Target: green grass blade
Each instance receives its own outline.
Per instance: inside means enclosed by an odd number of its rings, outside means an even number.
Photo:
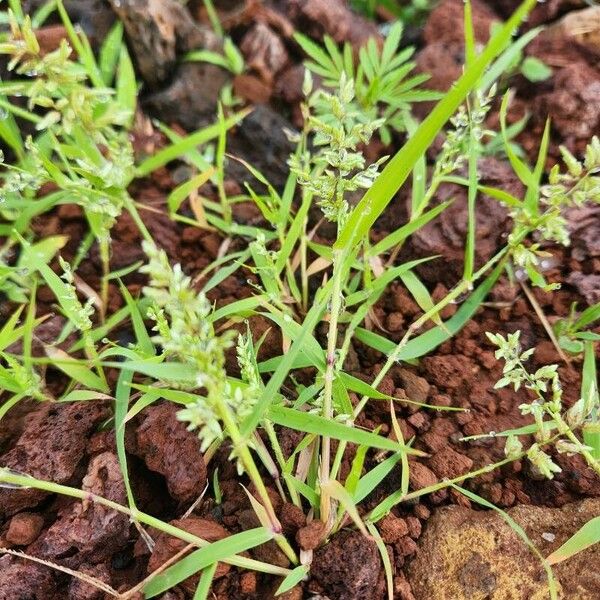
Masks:
[[[396,452],[390,456],[363,476],[359,480],[354,493],[354,502],[359,503],[367,497],[391,472],[400,460],[404,454],[400,452]]]
[[[51,14],[56,10],[56,0],[48,0],[38,8],[32,16],[31,20],[33,28],[36,29],[42,27]]]
[[[295,360],[303,349],[307,339],[315,328],[326,308],[332,286],[331,281],[323,288],[306,316],[299,333],[290,348],[277,367],[264,389],[252,413],[242,425],[242,435],[247,436],[256,428],[262,418],[266,413],[275,396],[284,382]]]
[[[506,512],[483,498],[472,492],[455,484],[451,484],[453,488],[465,496],[470,500],[486,508],[496,511],[510,527],[525,543],[530,549],[540,560],[547,576],[550,595],[551,600],[558,600],[557,584],[552,571],[549,561],[543,557],[537,548],[530,539],[524,529]]]
[[[388,551],[377,529],[374,524],[367,522],[366,527],[371,534],[377,546],[384,566],[384,570],[386,578],[386,583],[388,600],[394,600],[393,571]]]
[[[530,170],[520,158],[516,154],[509,138],[506,123],[506,118],[510,96],[508,91],[503,98],[499,114],[500,118],[501,132],[504,143],[504,150],[515,173],[528,189],[533,185],[533,176]]]
[[[365,525],[358,512],[356,505],[353,500],[351,494],[342,486],[340,482],[334,479],[330,479],[326,484],[321,485],[322,493],[327,493],[329,497],[330,497],[337,501],[339,504],[352,520],[358,529],[367,537],[369,536]]]
[[[106,37],[100,49],[99,58],[99,67],[105,85],[110,86],[114,79],[121,48],[123,37],[123,25],[121,21],[117,21]]]
[[[600,542],[600,516],[592,519],[584,525],[570,538],[546,559],[552,565],[561,562],[586,549],[587,548]]]
[[[269,412],[269,419],[276,424],[307,433],[327,436],[331,438],[379,449],[390,450],[395,452],[402,451],[411,454],[420,454],[419,452],[389,439],[365,430],[349,427],[341,423],[329,420],[321,416],[292,409],[281,406],[272,406]]]
[[[201,173],[177,186],[169,195],[167,199],[167,205],[170,213],[172,214],[178,211],[183,202],[191,193],[199,188],[207,182],[211,178],[215,171],[214,167],[212,167],[206,171]]]
[[[582,371],[582,384],[581,395],[585,398],[594,392],[598,395],[597,375],[595,349],[593,342],[587,340],[584,347],[584,359]]]
[[[353,459],[350,471],[345,479],[344,486],[348,493],[354,496],[360,479],[367,453],[369,449],[367,446],[359,446]],[[355,499],[353,503],[357,503]]]
[[[224,280],[240,268],[249,258],[251,253],[249,247],[241,253],[228,266],[217,269],[215,272],[202,288],[203,292],[205,293],[217,286]]]
[[[0,419],[1,421],[9,411],[13,407],[25,397],[22,393],[17,393],[7,399],[0,404]],[[12,391],[8,387],[6,387],[7,390]]]
[[[434,256],[415,260],[390,268],[385,271],[375,279],[371,281],[367,289],[362,289],[347,296],[345,304],[347,308],[358,304],[362,304],[357,311],[363,311],[365,307],[374,304],[390,283],[394,281],[417,266],[426,262],[439,258]]]
[[[511,44],[501,55],[498,59],[483,76],[481,80],[480,88],[482,92],[486,92],[510,67],[520,55],[525,46],[539,34],[543,28],[539,27],[529,31]]]
[[[426,313],[434,309],[435,304],[428,290],[413,271],[408,271],[400,275],[401,280],[421,309]],[[442,325],[442,321],[438,312],[432,316],[432,320],[438,325]]]
[[[589,307],[580,314],[579,317],[574,325],[574,329],[578,331],[589,325],[599,319],[600,319],[600,301],[598,303]]]
[[[113,400],[112,396],[98,392],[87,390],[73,390],[65,395],[58,400],[61,402],[78,402],[94,400]]]
[[[131,295],[129,291],[119,279],[119,284],[122,295],[125,300],[128,307],[138,346],[144,355],[151,356],[155,355],[155,349],[147,330],[137,304]]]
[[[105,87],[104,81],[89,43],[83,33],[78,33],[69,16],[65,8],[62,0],[57,0],[57,9],[73,48],[76,52],[79,60],[85,67],[88,77],[95,87],[100,88]]]
[[[8,346],[16,341],[15,337],[17,334],[17,326],[20,316],[26,306],[21,304],[12,314],[4,324],[0,330],[0,352],[4,350]]]
[[[138,88],[134,68],[127,47],[123,44],[120,51],[117,71],[116,88],[116,98],[119,105],[130,113],[129,122],[132,123],[136,109]]]
[[[10,9],[14,14],[17,22],[22,23],[25,18],[22,7],[21,0],[8,0],[8,4]]]
[[[306,565],[300,565],[292,570],[288,576],[284,578],[284,579],[275,592],[275,596],[280,595],[288,591],[303,580],[307,575],[309,571],[309,567]]]
[[[130,483],[128,471],[127,457],[125,445],[125,421],[128,410],[130,394],[130,387],[132,380],[133,372],[129,371],[121,371],[116,385],[115,400],[115,430],[117,454],[122,474],[130,509],[136,509],[135,499]]]
[[[308,212],[312,204],[312,195],[305,191],[302,196],[302,202],[286,235],[280,250],[278,254],[275,266],[277,274],[281,272],[289,258],[290,258],[298,240],[303,231],[303,229]]]
[[[255,313],[255,309],[265,304],[268,299],[267,299],[266,295],[258,295],[235,301],[224,306],[217,310],[209,316],[210,322],[215,322],[220,319],[234,315],[244,317],[250,316],[251,314]]]
[[[487,67],[504,48],[511,38],[514,30],[535,4],[537,0],[525,0],[506,23],[492,38],[478,58],[467,68],[462,76],[433,110],[399,152],[393,157],[349,216],[335,244],[336,248],[350,248],[365,237],[373,224],[383,211],[406,180],[415,164],[434,140],[439,131],[462,103],[468,94],[476,85]]]
[[[201,576],[196,590],[194,595],[193,600],[207,600],[209,596],[210,590],[214,576],[218,563],[215,562],[204,569]]]
[[[438,326],[407,342],[398,356],[398,360],[411,360],[425,355],[457,333],[471,318],[493,286],[504,269],[502,263],[487,277],[462,305],[453,317],[443,323],[443,326]],[[373,332],[358,327],[356,334],[357,339],[366,344],[385,354],[390,354],[396,347],[395,343]]]
[[[220,123],[216,123],[207,127],[201,129],[168,146],[142,162],[138,167],[136,171],[137,177],[143,177],[151,173],[158,168],[184,155],[198,146],[218,137],[222,127]],[[245,109],[235,113],[224,121],[225,127],[229,129],[244,119],[251,111],[250,109]]]
[[[221,24],[219,19],[218,14],[214,6],[213,0],[202,0],[205,7],[209,20],[214,31],[219,37],[223,37],[224,33],[223,28]]]
[[[475,36],[473,27],[472,8],[471,0],[466,0],[464,10],[464,26],[465,48],[465,62],[467,67],[471,65],[476,59],[476,53]]]
[[[145,598],[153,598],[177,585],[192,575],[214,563],[250,549],[262,544],[272,539],[273,534],[264,527],[261,527],[242,532],[210,544],[193,552],[149,581],[144,587]]]
[[[13,114],[7,112],[6,118],[0,120],[0,138],[4,140],[9,147],[16,153],[18,159],[22,159],[24,156],[24,145],[22,136],[18,125]],[[9,103],[5,96],[0,96],[0,100],[5,103]]]
[[[582,372],[582,390],[581,394],[583,398],[593,398],[593,407],[590,419],[583,425],[582,432],[584,444],[591,448],[590,453],[595,460],[600,462],[600,397],[598,391],[596,361],[594,342],[586,340],[584,350],[584,360]]]
[[[326,363],[324,351],[312,334],[307,332],[303,334],[304,342],[302,351],[303,355],[307,357],[315,367],[321,371],[325,370]],[[293,340],[302,334],[302,325],[294,321],[286,319],[286,316],[274,310],[270,310],[270,314],[264,314],[264,316],[272,320],[278,325],[284,335],[290,339]],[[267,309],[271,309],[268,304]]]
[[[86,363],[71,357],[66,353],[58,348],[50,346],[45,346],[45,351],[47,355],[52,361],[52,365],[60,370],[76,382],[88,388],[106,393],[108,393],[109,389],[102,379],[92,371]]]

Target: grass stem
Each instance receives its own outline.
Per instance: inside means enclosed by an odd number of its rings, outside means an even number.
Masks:
[[[16,473],[4,468],[0,468],[0,484],[17,488],[33,488],[53,494],[58,494],[78,499],[85,502],[93,502],[127,515],[134,521],[138,521],[148,526],[191,544],[199,548],[210,546],[209,542],[184,530],[164,522],[157,518],[136,509],[133,510],[101,496],[75,488]],[[257,571],[282,576],[289,575],[289,570],[284,568],[235,555],[222,560],[226,563],[243,568],[250,568]]]
[[[336,355],[338,332],[338,322],[342,308],[342,281],[341,256],[339,251],[333,251],[333,262],[334,268],[329,327],[327,341],[326,368],[324,376],[323,405],[323,416],[329,420],[333,420],[333,381],[335,373]],[[330,478],[330,464],[331,442],[329,436],[323,436],[321,448],[320,485],[325,488]],[[328,494],[321,491],[321,520],[327,524],[330,516],[330,499]]]

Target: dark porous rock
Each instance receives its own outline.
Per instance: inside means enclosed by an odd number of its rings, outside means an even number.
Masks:
[[[423,35],[426,44],[443,43],[447,45],[455,44],[464,47],[464,5],[463,0],[444,0],[439,2],[429,16],[424,28]],[[491,25],[500,20],[491,8],[480,0],[473,0],[472,5],[473,27],[475,39],[483,44],[489,40],[491,33]]]
[[[600,274],[592,274],[588,275],[578,272],[573,272],[568,276],[567,281],[570,285],[572,285],[577,289],[578,293],[582,295],[589,306],[593,305],[600,302]]]
[[[102,590],[87,582],[77,578],[72,578],[68,587],[68,600],[105,600],[107,596]],[[82,573],[110,585],[111,579],[109,569],[104,565],[96,565],[92,566],[84,566],[79,569]]]
[[[296,540],[301,549],[306,550],[313,550],[318,547],[323,540],[326,532],[326,524],[319,520],[313,520],[305,526],[298,530],[296,536]]]
[[[406,393],[408,400],[426,403],[431,385],[430,386],[426,379],[417,375],[413,372],[403,368],[398,371],[402,386]]]
[[[4,467],[41,479],[60,484],[77,484],[83,474],[80,464],[85,454],[88,437],[109,414],[106,405],[101,402],[83,402],[81,403],[46,403],[39,407],[28,419],[22,433],[14,446],[0,457],[0,464]],[[3,487],[0,491],[0,516],[9,516],[26,509],[37,506],[48,494],[33,488],[12,489]]]
[[[469,472],[473,465],[473,461],[468,457],[455,451],[450,446],[446,446],[435,453],[429,461],[429,467],[441,478],[454,478]]]
[[[144,109],[154,116],[168,123],[177,123],[187,130],[194,130],[214,122],[216,108],[222,87],[231,81],[232,77],[228,71],[212,64],[199,62],[182,63],[176,70],[170,83],[164,88],[144,96],[141,101]]]
[[[11,544],[18,546],[25,546],[31,544],[38,536],[44,524],[44,519],[41,515],[34,513],[25,512],[16,514],[10,521],[4,538]]]
[[[96,564],[110,559],[113,554],[125,548],[128,542],[130,524],[128,516],[90,500],[81,502],[76,501],[61,512],[58,519],[28,548],[28,552],[51,561],[73,568],[78,568],[83,564]],[[116,455],[110,452],[105,452],[94,457],[90,462],[87,473],[82,482],[82,490],[108,499],[121,505],[127,505],[125,488],[119,463]]]
[[[288,53],[282,40],[268,25],[258,22],[253,25],[244,36],[240,45],[240,49],[244,55],[247,68],[258,73],[263,80],[268,83],[272,83],[275,75],[286,65],[289,59]]]
[[[460,387],[468,378],[471,364],[466,356],[459,354],[453,355],[440,355],[428,356],[423,359],[423,366],[426,373],[426,379],[441,389],[454,390]]]
[[[0,600],[49,600],[55,598],[56,590],[56,584],[52,568],[23,559],[19,559],[13,556],[5,555],[0,558]]]
[[[329,543],[315,551],[311,568],[311,574],[324,589],[328,597],[332,600],[374,600],[379,597],[378,592],[378,584],[381,562],[378,550],[375,542],[356,531],[342,531],[335,535]]]
[[[145,461],[147,468],[164,476],[171,496],[179,502],[191,502],[200,496],[205,486],[207,478],[206,466],[200,448],[200,441],[195,433],[188,431],[184,423],[178,420],[176,414],[179,408],[171,403],[163,403],[146,408],[134,435],[128,438],[128,450]]]
[[[350,9],[344,0],[286,0],[285,4],[287,8],[288,15],[300,31],[317,38],[322,37],[325,33],[339,43],[347,41],[357,47],[361,46],[370,38],[381,39],[376,26],[373,22],[361,17]]]
[[[566,140],[570,138],[582,138],[586,140],[599,131],[600,125],[600,104],[597,100],[600,96],[600,72],[583,62],[579,62],[574,64],[570,64],[559,70],[552,79],[552,91],[541,94],[535,98],[532,108],[536,113],[550,118],[554,129]]]
[[[578,494],[587,496],[600,498],[600,478],[597,474],[586,462],[584,458],[579,455],[557,454],[556,461],[562,470],[556,477],[557,480],[566,484],[567,488]]]
[[[286,129],[292,129],[291,124],[267,105],[259,105],[241,122],[228,144],[228,152],[234,156],[242,158],[252,165],[262,173],[276,189],[282,189],[289,172],[287,164],[287,159],[295,147],[285,134]],[[253,186],[258,183],[243,165],[236,161],[230,161],[227,169],[229,177],[239,181],[251,181]]]
[[[411,490],[418,490],[435,485],[438,481],[437,475],[430,469],[422,463],[415,461],[410,461],[409,478],[409,482]]]
[[[199,48],[217,51],[221,48],[221,41],[210,29],[201,27],[193,20],[186,7],[176,0],[109,0],[112,6],[124,25],[129,43],[134,55],[137,67],[145,82],[154,88],[172,77],[178,54]]]
[[[74,24],[79,25],[88,37],[93,45],[97,47],[102,43],[115,21],[115,15],[108,1],[109,0],[64,0],[64,5],[66,10]],[[25,0],[23,3],[23,9],[25,14],[32,14],[39,8],[47,3],[46,0]]]
[[[596,258],[600,257],[600,206],[594,205],[586,205],[579,207],[574,207],[567,210],[565,215],[567,220],[571,240],[572,254],[575,259],[582,262],[590,258]]]
[[[177,66],[178,60],[181,54],[194,49],[202,49],[221,52],[222,42],[211,30],[196,23],[184,5],[176,0],[111,0],[113,7],[124,24],[138,70],[149,88],[149,93],[142,96],[142,105],[146,111],[167,123],[175,122],[189,130],[199,128],[213,121],[219,95],[223,86],[231,80],[231,74],[220,67],[207,63],[183,63]]]

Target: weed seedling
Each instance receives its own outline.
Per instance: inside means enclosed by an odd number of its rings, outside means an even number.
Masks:
[[[584,444],[577,436],[575,432],[583,427],[590,418],[596,422],[599,404],[597,388],[595,382],[590,382],[582,391],[582,397],[568,410],[564,411],[562,404],[562,390],[556,365],[543,366],[533,373],[526,370],[524,363],[533,355],[534,349],[522,351],[519,341],[519,331],[504,337],[499,334],[487,334],[489,340],[497,347],[496,358],[505,360],[503,376],[496,385],[497,388],[512,385],[516,391],[523,387],[533,393],[535,397],[534,401],[520,405],[522,414],[533,416],[535,423],[535,430],[534,434],[536,441],[527,451],[528,458],[537,471],[549,478],[561,470],[541,447],[551,440],[559,452],[581,455],[591,467],[600,475],[600,463],[594,456],[595,449]],[[520,456],[522,452],[522,444],[514,435],[508,435],[505,452],[508,457]]]

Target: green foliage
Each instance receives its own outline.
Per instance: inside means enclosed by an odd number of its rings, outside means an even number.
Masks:
[[[356,103],[365,116],[366,121],[373,122],[380,118],[384,120],[382,124],[380,134],[385,144],[391,141],[391,130],[404,131],[406,116],[413,102],[438,99],[439,94],[418,88],[429,77],[425,75],[409,76],[416,64],[410,61],[415,49],[411,48],[398,52],[403,30],[402,22],[398,22],[391,27],[382,48],[371,38],[359,52],[359,61],[356,65],[351,45],[346,43],[341,51],[330,37],[324,36],[324,49],[302,34],[296,34],[295,38],[309,57],[306,66],[313,73],[323,78],[323,86],[336,90],[342,80],[354,82]]]
[[[64,12],[65,24],[78,53],[78,60],[73,59],[72,47],[63,38],[57,50],[43,54],[33,31],[31,20],[26,16],[20,25],[10,12],[11,34],[0,46],[0,52],[9,56],[9,69],[28,78],[11,81],[6,91],[10,95],[21,95],[27,98],[27,111],[8,103],[5,109],[32,121],[41,133],[36,139],[28,137],[23,145],[27,153],[17,165],[9,165],[4,175],[0,195],[4,199],[2,210],[4,218],[14,221],[14,229],[23,232],[34,215],[62,202],[75,202],[83,208],[94,236],[99,240],[107,271],[109,232],[124,206],[133,204],[125,190],[133,177],[133,152],[125,127],[131,122],[132,108],[123,106],[112,89],[105,86],[93,56],[84,41],[78,37]],[[46,183],[58,190],[40,196],[39,192]],[[109,72],[109,59],[105,55],[105,73]]]
[[[600,463],[590,453],[593,449],[583,443],[573,432],[580,429],[589,418],[597,419],[600,402],[595,383],[583,390],[583,395],[570,409],[564,411],[562,403],[562,389],[559,378],[557,365],[544,366],[530,373],[523,364],[533,355],[533,349],[522,351],[519,340],[520,332],[518,331],[505,337],[499,334],[487,333],[487,337],[498,349],[495,354],[496,358],[504,360],[503,376],[494,387],[499,388],[512,385],[517,392],[522,386],[533,393],[536,399],[532,402],[523,404],[519,406],[523,415],[531,415],[534,419],[536,428],[534,434],[536,441],[526,452],[527,457],[538,472],[551,479],[561,469],[541,447],[551,441],[555,446],[557,451],[570,454],[581,454],[592,468],[600,474]],[[505,451],[509,458],[521,457],[522,445],[514,435],[508,435]]]
[[[524,58],[520,65],[520,73],[531,82],[540,82],[549,79],[553,73],[552,69],[539,59],[531,56]]]
[[[557,564],[575,555],[589,547],[600,542],[600,517],[595,517],[582,526],[577,532],[549,556],[547,559],[550,564]]]
[[[560,346],[565,351],[575,355],[583,354],[586,342],[596,342],[600,341],[600,335],[586,329],[588,327],[596,323],[600,318],[600,303],[597,304],[590,306],[580,313],[578,313],[576,304],[572,304],[569,316],[557,320],[553,327]]]
[[[173,359],[186,366],[190,381],[189,389],[206,388],[206,397],[200,397],[179,413],[179,418],[190,424],[190,428],[197,429],[202,442],[202,449],[206,450],[212,442],[223,438],[222,415],[225,406],[241,421],[252,409],[254,398],[249,387],[232,386],[228,381],[225,369],[225,350],[233,345],[233,332],[229,331],[222,336],[216,336],[209,318],[211,305],[203,294],[199,294],[192,288],[190,278],[184,275],[179,264],[171,267],[165,252],[146,242],[143,247],[150,261],[141,270],[149,275],[149,284],[142,292],[154,303],[148,314],[155,323],[154,330],[158,333],[153,340],[163,348],[166,359]],[[174,385],[166,379],[166,385]],[[245,361],[246,354],[242,353]]]
[[[195,50],[190,52],[185,55],[185,60],[192,62],[207,62],[221,67],[228,70],[235,75],[240,74],[244,71],[245,67],[243,56],[233,42],[230,37],[225,37],[223,43],[223,54],[208,50]]]
[[[307,132],[314,134],[314,146],[319,150],[312,155],[307,152],[302,156],[294,155],[290,158],[290,170],[298,177],[298,182],[316,198],[326,218],[342,226],[349,210],[346,194],[361,189],[368,189],[378,174],[378,167],[384,162],[385,158],[367,166],[364,156],[357,148],[360,143],[367,144],[374,132],[383,124],[383,119],[371,120],[354,104],[355,96],[354,84],[342,72],[339,90],[334,94],[319,90],[310,96],[304,108]],[[305,91],[309,94],[312,87],[309,76],[305,85]]]
[[[493,85],[486,95],[479,90],[471,96],[469,104],[460,106],[456,114],[449,119],[453,129],[448,130],[440,153],[436,159],[433,178],[437,178],[446,176],[460,169],[468,159],[471,152],[475,151],[471,142],[480,143],[486,132],[484,128],[484,121],[489,111],[497,89]]]
[[[398,152],[388,163],[386,167],[352,212],[338,238],[335,247],[353,247],[358,240],[364,239],[370,228],[392,199],[447,121],[455,112],[469,94],[476,88],[487,67],[499,56],[510,40],[514,30],[535,3],[535,0],[525,0],[502,28],[495,34],[479,56],[466,68],[462,76],[413,133],[410,138]]]
[[[466,64],[463,76],[421,124],[410,115],[410,103],[435,97],[419,87],[426,77],[412,75],[412,49],[400,50],[402,25],[393,25],[382,48],[370,41],[356,60],[349,45],[341,50],[327,37],[323,49],[303,36],[297,39],[309,56],[303,131],[289,134],[298,144],[289,160],[290,174],[282,190],[276,189],[259,170],[240,160],[261,186],[230,197],[225,191],[226,133],[248,113],[219,110],[216,123],[184,137],[160,125],[171,144],[135,166],[129,141],[137,88],[120,24],[111,30],[96,59],[85,37],[74,29],[60,1],[56,4],[77,57],[65,42],[57,52],[42,56],[33,35],[33,22],[18,14],[3,46],[23,78],[0,85],[0,93],[27,96],[28,109],[0,100],[11,114],[0,130],[17,159],[3,171],[3,214],[10,222],[1,232],[9,237],[0,252],[0,287],[13,300],[30,306],[23,324],[24,305],[0,329],[0,384],[5,390],[0,417],[23,397],[47,398],[41,366],[51,365],[67,375],[68,386],[60,401],[114,400],[114,429],[129,507],[107,506],[195,546],[189,555],[144,582],[144,593],[151,598],[202,570],[195,598],[207,598],[218,560],[282,576],[280,594],[306,577],[309,566],[298,562],[273,509],[272,491],[324,521],[329,536],[349,521],[374,536],[385,565],[391,595],[392,568],[375,523],[395,505],[455,485],[525,456],[548,478],[558,470],[547,448],[578,453],[597,470],[599,409],[592,333],[585,330],[600,316],[595,306],[564,320],[559,336],[585,357],[581,400],[565,411],[556,365],[529,372],[525,366],[532,351],[521,351],[518,334],[490,337],[506,365],[499,386],[511,385],[536,398],[520,407],[535,422],[524,429],[497,434],[507,436],[506,460],[418,490],[409,490],[411,456],[423,456],[411,439],[403,439],[396,410],[401,400],[377,389],[397,362],[414,362],[456,334],[472,318],[501,274],[513,264],[543,286],[540,263],[546,242],[566,243],[563,208],[597,200],[600,142],[592,140],[584,163],[565,153],[566,171],[554,169],[546,186],[543,177],[550,128],[545,131],[536,165],[530,169],[513,144],[519,127],[506,127],[504,101],[500,134],[486,131],[485,120],[494,100],[495,83],[531,34],[510,43],[512,33],[534,1],[527,0],[478,55],[466,3]],[[207,461],[224,443],[255,491],[248,497],[262,527],[210,544],[138,511],[129,478],[125,441],[127,422],[159,399],[179,405],[178,417],[199,435]],[[165,198],[170,218],[201,229],[218,229],[225,235],[216,259],[193,278],[150,238],[127,190],[131,181],[182,157],[194,172]],[[446,181],[467,187],[469,216],[463,278],[438,301],[413,270],[435,256],[402,263],[400,250],[408,238],[447,209],[453,201],[432,206],[437,189]],[[121,281],[140,264],[109,273],[110,229],[122,210],[129,210],[145,238],[146,263],[139,269],[149,280],[137,300]],[[91,229],[71,265],[58,257],[62,277],[52,262],[66,241],[61,235],[37,241],[29,223],[36,215],[71,201],[83,207]],[[475,269],[477,196],[484,193],[507,205],[516,223],[508,244]],[[374,332],[375,306],[393,281],[405,288],[422,311],[397,341]],[[33,359],[30,342],[41,319],[35,316],[36,287],[41,281],[51,289],[67,322],[57,339],[44,345],[45,357]],[[106,267],[102,283],[117,281],[125,304],[112,314],[75,272],[96,238]],[[479,183],[478,158],[503,151],[527,189],[522,199]],[[410,175],[413,200],[406,224],[373,242],[369,231]],[[243,266],[253,273],[251,295],[214,309],[206,294]],[[347,360],[356,340],[384,354],[384,364],[370,382],[346,373]],[[389,141],[392,129],[406,131],[407,141],[380,174],[382,160],[369,164],[363,149],[376,132]],[[232,328],[257,314],[269,321],[281,343],[282,354],[259,363],[258,351],[270,333],[255,341],[250,324],[241,335]],[[389,402],[392,437],[356,424],[368,402]],[[293,564],[291,571],[236,555],[273,539]],[[398,488],[367,513],[358,507],[396,467],[402,470]],[[225,56],[196,55],[239,73],[244,64],[226,41]],[[326,244],[310,210],[317,204],[339,234]],[[252,201],[262,217],[251,223],[237,223],[233,204]],[[79,491],[26,477],[26,485],[79,498]],[[448,122],[445,142],[428,169],[426,151]],[[278,427],[296,430],[299,443],[283,454]],[[22,141],[16,120],[25,118],[38,127],[37,136]],[[340,475],[348,443],[358,447],[345,482]],[[113,341],[115,328],[128,327],[135,339],[127,345]],[[199,186],[213,183],[219,200],[200,198]],[[25,485],[19,476],[0,469],[0,482]],[[440,312],[452,303],[461,303],[455,315],[444,322]],[[218,504],[224,501],[215,470],[211,492]],[[517,435],[534,434],[535,443],[526,451]],[[66,352],[60,344],[73,332],[79,338]],[[324,79],[323,88],[313,91],[311,71]],[[119,370],[117,382],[105,376],[105,369]],[[204,2],[213,21],[218,22],[211,1]],[[7,350],[22,339],[20,355]],[[235,378],[227,366],[236,357]],[[18,259],[13,256],[18,243],[23,247]]]
[[[541,187],[545,202],[551,207],[562,207],[571,205],[580,206],[586,202],[593,202],[600,203],[600,138],[594,136],[591,142],[586,148],[584,161],[578,161],[565,147],[561,147],[561,151],[567,170],[561,171],[560,166],[556,165],[551,169],[548,185]]]
[[[553,73],[552,69],[541,60],[534,56],[525,56],[523,51],[526,45],[540,33],[543,28],[539,27],[530,30],[513,42],[505,52],[503,56],[502,75],[502,80],[505,81],[516,74],[520,74],[531,82],[536,83],[544,81],[550,78]],[[492,32],[501,26],[497,23],[492,23]]]
[[[514,202],[509,206],[514,225],[509,240],[513,259],[516,265],[524,270],[535,285],[551,289],[557,286],[547,286],[539,270],[540,261],[548,255],[541,249],[542,242],[553,242],[567,246],[570,242],[566,219],[562,214],[565,209],[574,206],[579,206],[586,202],[600,202],[600,196],[598,192],[600,179],[597,174],[600,170],[600,142],[596,136],[587,147],[585,161],[581,164],[566,149],[562,148],[563,157],[567,166],[567,172],[562,172],[557,164],[551,171],[548,184],[539,185],[545,161],[549,130],[547,126],[535,171],[531,171],[507,148],[507,152],[516,173],[527,186],[527,192],[523,201],[513,198]],[[534,232],[536,233],[536,242],[529,245],[523,244],[524,238]],[[504,117],[506,109],[506,101],[503,106],[502,119],[503,131],[505,131]]]

